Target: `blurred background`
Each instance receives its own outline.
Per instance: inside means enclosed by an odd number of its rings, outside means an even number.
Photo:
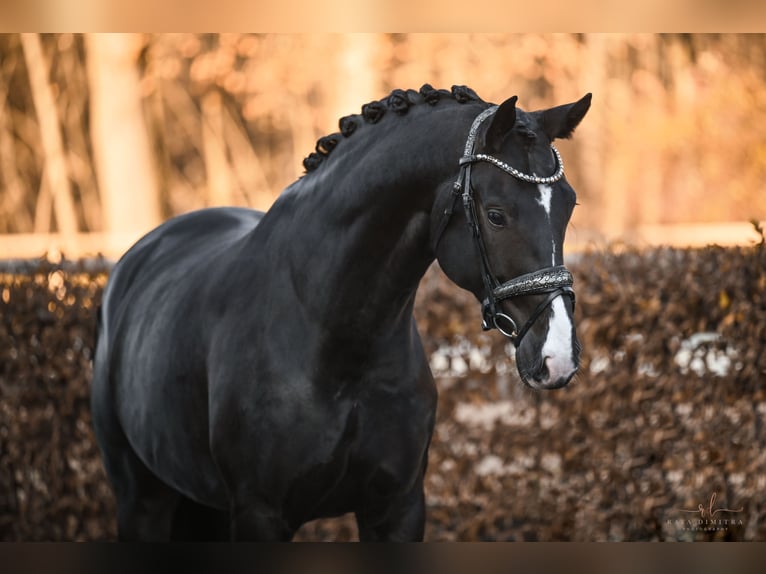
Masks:
[[[196,34],[0,34],[0,258],[31,257],[53,249],[72,257],[101,253],[117,257],[140,235],[171,215],[210,205],[243,205],[266,210],[283,188],[303,173],[301,162],[319,137],[337,130],[337,120],[397,88],[416,88],[427,82],[441,89],[464,83],[495,104],[517,93],[521,107],[531,110],[574,101],[590,90],[594,106],[572,140],[559,144],[580,203],[568,236],[572,248],[618,241],[642,244],[744,243],[756,237],[748,221],[766,217],[766,143],[761,126],[766,125],[766,36],[756,34]]]
[[[510,346],[498,333],[480,331],[479,305],[432,265],[418,288],[415,315],[440,395],[426,481],[426,540],[766,540],[766,298],[766,35],[752,34],[0,34],[0,540],[110,540],[116,536],[115,504],[92,433],[89,399],[96,312],[113,262],[141,235],[168,217],[205,206],[236,205],[267,209],[283,189],[303,173],[302,161],[320,136],[337,131],[337,120],[398,88],[470,86],[485,100],[498,103],[515,94],[528,111],[570,102],[592,91],[593,107],[571,140],[558,143],[580,203],[567,233],[568,264],[575,277],[577,334],[584,347],[580,371],[571,385],[551,393],[533,393],[519,382]],[[299,540],[353,540],[357,535],[352,515],[308,524],[297,535]]]

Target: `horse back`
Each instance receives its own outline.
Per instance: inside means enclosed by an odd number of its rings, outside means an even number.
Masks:
[[[128,293],[136,284],[161,275],[171,279],[180,279],[194,267],[204,265],[205,261],[222,253],[236,241],[251,232],[263,216],[262,212],[241,208],[210,208],[192,212],[170,219],[147,234],[128,250],[113,268],[103,296],[101,324],[102,330],[115,312],[111,309],[125,301]]]

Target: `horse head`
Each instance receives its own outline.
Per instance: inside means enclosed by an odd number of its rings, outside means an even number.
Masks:
[[[496,328],[511,339],[516,348],[516,362],[522,381],[536,389],[552,389],[567,385],[579,367],[580,347],[574,328],[574,295],[571,276],[563,264],[563,247],[566,229],[576,203],[576,193],[564,177],[562,159],[553,145],[555,139],[569,137],[590,108],[591,95],[587,94],[577,102],[535,112],[526,112],[516,107],[515,95],[497,107],[490,107],[474,120],[460,165],[460,174],[456,182],[439,194],[431,216],[435,254],[443,270],[452,281],[473,293],[482,304],[485,329]]]

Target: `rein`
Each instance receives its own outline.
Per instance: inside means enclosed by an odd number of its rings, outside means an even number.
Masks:
[[[456,207],[458,199],[462,198],[463,208],[481,259],[482,269],[482,278],[487,296],[482,303],[482,329],[487,330],[496,328],[518,347],[524,336],[547,307],[560,295],[570,296],[574,304],[573,277],[563,265],[544,268],[512,279],[501,284],[492,272],[477,216],[471,183],[471,168],[474,163],[483,161],[491,164],[520,180],[530,183],[547,184],[559,181],[564,175],[563,161],[557,149],[550,144],[558,166],[557,171],[549,177],[540,177],[523,173],[495,157],[485,154],[474,154],[476,138],[481,124],[496,112],[498,106],[491,106],[478,115],[474,120],[469,132],[462,157],[459,161],[460,171],[452,190],[452,200],[444,212],[435,234],[434,251]],[[544,294],[548,295],[535,309],[520,329],[517,322],[508,314],[501,311],[498,304],[504,300],[522,296]]]

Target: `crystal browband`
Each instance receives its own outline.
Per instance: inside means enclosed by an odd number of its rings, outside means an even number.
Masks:
[[[529,183],[540,184],[545,184],[554,183],[560,180],[564,174],[564,165],[560,154],[556,148],[551,143],[551,149],[555,157],[557,164],[557,171],[552,175],[548,177],[540,177],[524,173],[495,157],[487,154],[465,155],[460,161],[461,164],[466,163],[473,163],[481,161],[490,163],[516,178]]]

